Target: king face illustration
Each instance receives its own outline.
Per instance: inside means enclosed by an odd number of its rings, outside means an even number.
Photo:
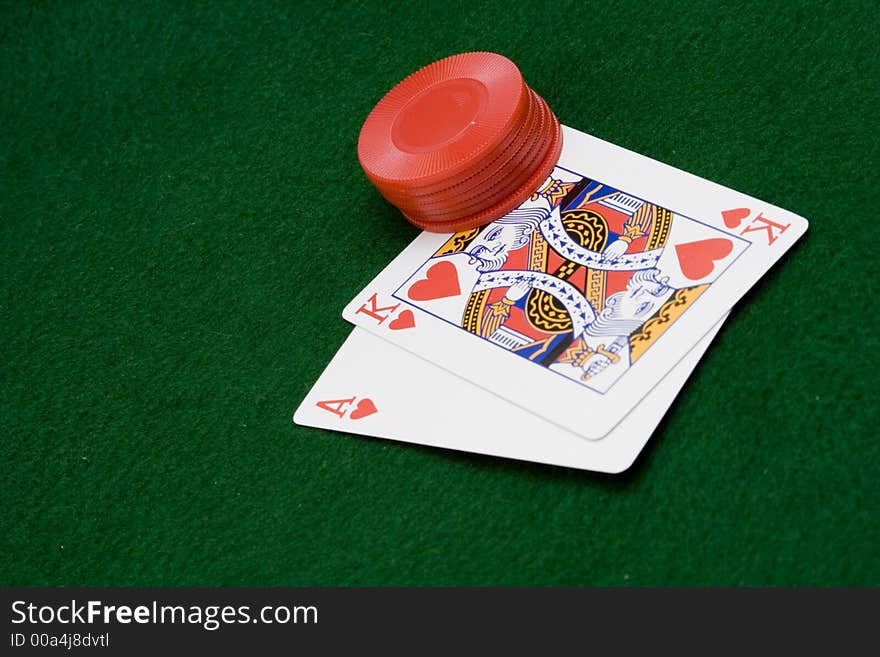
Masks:
[[[510,253],[528,245],[539,223],[539,218],[527,212],[517,209],[493,223],[470,243],[465,252],[473,258],[473,263],[479,272],[497,271],[504,266]]]
[[[606,392],[702,293],[712,280],[685,281],[669,268],[671,250],[666,248],[673,230],[674,212],[606,185],[558,167],[544,185],[520,207],[487,226],[454,234],[434,255],[426,266],[447,262],[463,292],[430,312],[497,346],[599,392]]]

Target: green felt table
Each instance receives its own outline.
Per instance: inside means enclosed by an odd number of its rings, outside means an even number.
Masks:
[[[2,359],[0,585],[880,585],[878,469],[878,277],[873,235],[878,211],[880,28],[876,3],[456,2],[49,3],[4,2],[0,11],[0,187]],[[355,158],[359,126],[376,101],[404,75],[442,56],[469,50],[493,50],[511,57],[564,123],[810,218],[808,235],[741,302],[631,471],[612,476],[355,437],[293,425],[291,414],[351,329],[339,315],[346,302],[418,233],[370,187]],[[437,414],[457,411],[437,399]]]

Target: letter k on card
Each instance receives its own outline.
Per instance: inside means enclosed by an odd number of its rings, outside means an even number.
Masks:
[[[398,331],[413,328],[416,324],[415,317],[411,310],[405,309],[397,312],[401,305],[401,302],[388,301],[388,305],[382,306],[380,305],[378,293],[373,293],[354,313],[368,317],[378,325],[383,325],[388,318],[394,316],[394,319],[387,324],[387,328],[392,331]]]

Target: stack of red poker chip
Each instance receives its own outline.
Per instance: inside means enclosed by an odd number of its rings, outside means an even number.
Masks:
[[[544,100],[528,87],[515,63],[500,55],[483,51],[449,56],[415,72],[390,90],[369,114],[359,135],[358,156],[367,176],[385,198],[400,209],[410,222],[426,231],[453,232],[486,224],[504,215],[524,202],[553,170],[563,145],[560,124]]]

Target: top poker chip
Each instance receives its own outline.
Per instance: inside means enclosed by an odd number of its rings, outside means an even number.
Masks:
[[[562,144],[558,121],[549,108],[527,85],[515,64],[499,54],[482,52],[453,55],[416,71],[388,92],[367,117],[359,136],[358,153],[364,172],[385,198],[400,208],[411,222],[424,229],[445,232],[487,223],[524,201],[534,189],[524,187],[524,182],[546,177],[555,165]]]
[[[368,176],[374,181],[400,185],[420,185],[451,177],[464,170],[475,158],[499,145],[527,108],[528,90],[517,67],[507,58],[491,53],[478,52],[451,56],[419,70],[402,81],[383,97],[367,118],[361,131],[358,147],[359,158]]]

